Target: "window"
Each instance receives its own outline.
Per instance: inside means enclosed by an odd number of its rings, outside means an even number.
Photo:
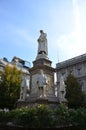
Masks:
[[[65,73],[64,71],[61,75],[63,78],[63,79],[67,78],[65,77]]]
[[[4,68],[1,66],[0,69],[2,72]]]
[[[81,74],[81,69],[79,69],[81,68],[77,69],[77,75],[80,76]]]

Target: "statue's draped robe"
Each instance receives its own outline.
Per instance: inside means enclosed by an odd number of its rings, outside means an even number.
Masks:
[[[44,87],[45,86],[47,81],[46,80],[46,76],[43,74],[41,74],[38,79],[38,83],[39,81],[38,86],[40,87]]]
[[[38,41],[38,54],[42,53],[43,51],[47,56],[48,54],[47,41],[46,36],[47,36],[46,33],[42,33],[39,38]]]

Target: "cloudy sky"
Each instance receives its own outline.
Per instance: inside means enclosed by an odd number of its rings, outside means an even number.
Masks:
[[[48,55],[49,59],[53,62],[53,67],[58,62],[60,62],[74,57],[82,54],[86,53],[86,0],[0,0],[0,58],[7,57],[8,60],[11,61],[11,59],[15,56],[19,57],[30,62],[31,62],[31,66],[37,55],[37,49],[38,45],[37,40],[40,34],[39,32],[42,28],[46,34],[47,32],[48,46]]]

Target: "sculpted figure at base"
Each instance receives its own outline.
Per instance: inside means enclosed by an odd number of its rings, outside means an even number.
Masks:
[[[62,76],[61,75],[60,82],[59,95],[59,97],[60,103],[66,101],[65,96],[66,94],[66,90],[64,80]]]
[[[46,36],[47,38],[47,34],[42,31],[44,30],[40,30],[40,35],[38,39],[38,54],[42,54],[43,53],[47,55],[48,55],[47,40]]]
[[[20,99],[18,100],[22,100],[25,101],[27,94],[27,89],[30,89],[28,88],[29,86],[29,81],[26,77],[22,76],[22,81],[20,94]]]
[[[40,72],[37,82],[38,87],[39,91],[40,98],[41,97],[46,97],[45,89],[47,84],[47,79],[43,72],[43,70],[40,70]]]

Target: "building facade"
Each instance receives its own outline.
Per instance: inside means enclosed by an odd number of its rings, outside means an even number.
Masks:
[[[4,58],[0,59],[0,71],[4,71],[6,65],[9,65],[11,67],[16,66],[17,69],[22,71],[22,80],[21,87],[20,96],[21,100],[25,100],[25,99],[27,95],[27,93],[23,93],[22,89],[23,90],[25,90],[25,91],[30,89],[30,75],[29,70],[30,66],[30,62],[24,60],[15,56],[15,58],[14,56],[11,62],[10,62],[6,59],[8,58]],[[25,96],[22,96],[23,95]]]
[[[65,82],[67,76],[70,74],[71,74],[78,78],[78,80],[82,87],[82,91],[86,94],[86,54],[85,54],[78,56],[68,60],[61,62],[56,64],[56,68],[57,82],[57,92],[59,89],[61,75],[63,78]]]

